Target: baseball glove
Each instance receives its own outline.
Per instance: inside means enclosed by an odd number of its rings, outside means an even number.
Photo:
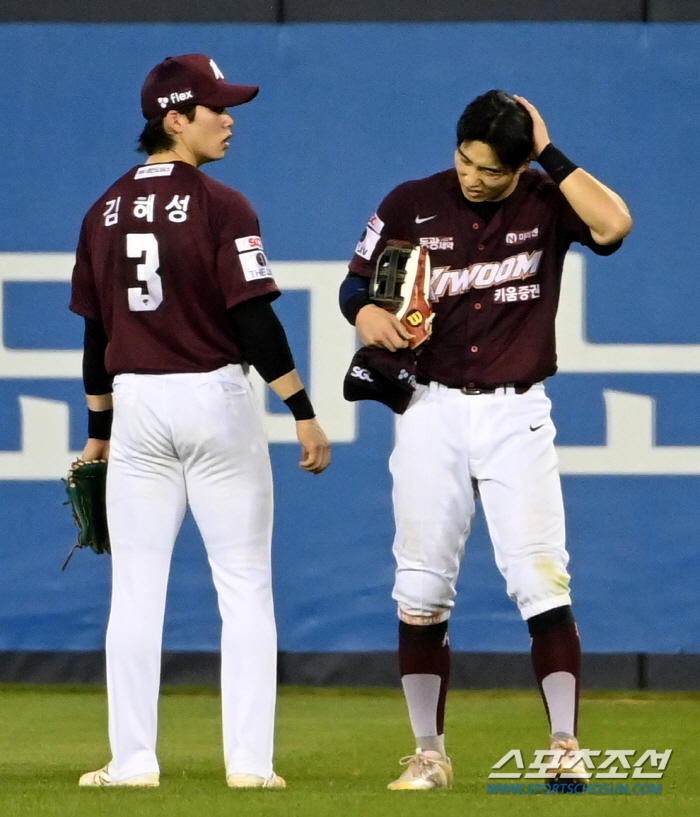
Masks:
[[[68,500],[65,504],[70,504],[74,521],[78,528],[78,539],[68,556],[63,566],[64,571],[76,548],[90,547],[98,554],[111,553],[106,511],[106,484],[107,460],[84,461],[79,459],[73,463],[65,481]]]
[[[369,291],[371,299],[378,305],[393,313],[413,336],[409,344],[414,350],[430,337],[432,330],[433,313],[429,301],[431,277],[431,265],[427,247],[413,247],[409,242],[389,241],[378,259],[375,271],[371,280]]]

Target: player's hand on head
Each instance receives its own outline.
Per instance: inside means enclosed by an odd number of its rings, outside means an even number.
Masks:
[[[534,142],[533,159],[537,158],[551,140],[550,139],[546,125],[541,115],[535,106],[526,99],[517,95],[513,95],[513,98],[529,112],[533,121],[533,140]]]
[[[302,459],[299,464],[302,469],[311,473],[318,474],[327,468],[331,461],[331,449],[329,440],[317,420],[314,419],[296,421],[297,436],[302,448]]]
[[[373,304],[369,304],[360,310],[357,316],[355,324],[362,344],[367,346],[384,348],[394,352],[401,348],[406,348],[413,336],[393,314]]]
[[[85,461],[90,461],[104,459],[108,459],[110,451],[110,440],[100,440],[93,438],[89,438],[83,451],[82,458]]]

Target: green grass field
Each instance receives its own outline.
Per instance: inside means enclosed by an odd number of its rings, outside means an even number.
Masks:
[[[326,817],[471,817],[475,815],[619,815],[688,816],[700,814],[698,732],[700,696],[692,694],[615,693],[589,694],[581,704],[581,743],[590,748],[605,749],[674,750],[658,795],[499,795],[486,793],[489,770],[509,749],[520,748],[526,765],[533,761],[535,749],[547,748],[544,716],[538,695],[527,692],[452,692],[448,704],[448,747],[455,769],[455,785],[451,791],[389,792],[384,787],[399,772],[398,759],[413,750],[403,699],[397,691],[282,688],[278,705],[276,770],[288,780],[287,790],[237,791],[225,787],[219,720],[219,698],[215,690],[165,690],[162,697],[160,743],[161,787],[153,790],[78,789],[78,774],[101,766],[110,759],[106,731],[106,699],[103,690],[58,687],[0,686],[0,815],[30,817],[133,817],[254,817]]]

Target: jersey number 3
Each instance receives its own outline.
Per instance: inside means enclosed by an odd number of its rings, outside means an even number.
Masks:
[[[136,267],[138,281],[144,282],[142,286],[128,288],[128,301],[130,311],[155,311],[163,301],[162,280],[158,272],[160,263],[159,258],[158,242],[155,235],[151,233],[141,234],[128,233],[126,237],[126,251],[127,257],[140,260]]]

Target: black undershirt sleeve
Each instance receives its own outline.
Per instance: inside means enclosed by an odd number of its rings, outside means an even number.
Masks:
[[[108,341],[102,321],[85,318],[84,348],[83,359],[83,381],[86,394],[93,395],[99,395],[111,393],[113,376],[108,373],[105,366],[105,353]]]
[[[263,295],[245,301],[228,310],[229,321],[236,340],[245,358],[259,373],[268,384],[295,369],[295,364],[285,331],[268,298]]]
[[[339,302],[341,311],[347,320],[353,325],[355,325],[357,316],[361,309],[372,302],[369,295],[369,288],[370,280],[364,276],[360,276],[350,271],[341,284],[339,295]]]

